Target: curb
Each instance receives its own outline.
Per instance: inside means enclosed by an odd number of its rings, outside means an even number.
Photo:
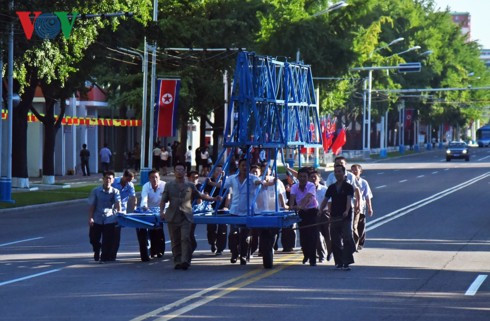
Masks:
[[[39,204],[23,206],[19,207],[0,209],[0,214],[15,212],[19,212],[34,209],[36,209],[52,207],[56,208],[57,207],[61,207],[66,205],[70,205],[80,203],[87,202],[87,198],[82,198],[84,199],[80,199],[64,201],[48,203]]]

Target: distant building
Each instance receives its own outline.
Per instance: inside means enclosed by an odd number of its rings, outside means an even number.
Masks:
[[[485,64],[488,67],[486,68],[490,68],[490,49],[482,49],[481,51],[480,58]]]
[[[452,19],[454,23],[458,24],[461,27],[461,31],[463,35],[467,36],[467,41],[471,41],[471,16],[469,12],[451,12]]]

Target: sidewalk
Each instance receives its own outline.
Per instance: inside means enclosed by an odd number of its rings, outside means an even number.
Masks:
[[[23,192],[58,189],[65,188],[79,187],[91,185],[97,185],[102,184],[102,173],[95,173],[88,176],[84,176],[81,174],[73,175],[55,176],[55,183],[54,185],[42,183],[42,177],[29,178],[30,189],[13,188],[11,193]],[[160,179],[167,182],[174,179],[173,172],[169,172],[167,176],[160,176]],[[139,172],[136,172],[136,176],[133,182],[134,186],[139,185]],[[116,177],[122,176],[122,172],[116,172]]]

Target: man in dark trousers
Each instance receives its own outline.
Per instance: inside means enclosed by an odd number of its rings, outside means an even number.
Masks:
[[[355,248],[352,231],[352,211],[351,202],[354,195],[354,187],[346,181],[346,171],[344,166],[340,165],[335,165],[334,170],[334,174],[337,181],[329,186],[326,193],[320,208],[322,211],[328,204],[326,215],[331,219],[330,227],[330,231],[332,243],[332,250],[336,267],[338,269],[347,270],[352,269],[348,266],[354,262],[353,255]]]
[[[196,170],[199,174],[199,168],[201,164],[202,161],[201,156],[201,147],[198,147],[197,149],[196,147],[195,154]]]
[[[174,265],[175,269],[187,270],[190,266],[192,254],[191,229],[193,221],[192,205],[192,201],[196,198],[212,201],[220,200],[222,197],[211,197],[205,194],[199,192],[194,184],[185,180],[186,169],[184,164],[179,163],[174,166],[175,180],[166,183],[162,196],[160,206],[160,215],[167,222],[171,243]],[[165,205],[168,200],[169,206],[165,210]]]
[[[90,154],[89,149],[88,151],[87,146],[88,145],[84,144],[82,145],[82,149],[79,154],[81,162],[81,169],[84,177],[85,176],[90,176],[89,162]]]

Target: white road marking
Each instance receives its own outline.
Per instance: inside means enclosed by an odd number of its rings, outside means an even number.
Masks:
[[[51,270],[35,274],[26,276],[24,277],[11,280],[2,282],[1,281],[0,286],[2,286],[13,283],[22,281],[40,276],[60,271],[62,269],[54,269],[52,270]]]
[[[477,160],[477,161],[481,161],[485,159],[490,157],[490,155],[486,156]]]
[[[384,174],[384,172],[379,172],[376,174],[380,175]]]
[[[41,239],[44,237],[34,237],[36,238],[31,238],[17,241],[6,243],[0,244],[0,247],[11,245],[19,243],[31,241]]]
[[[439,171],[436,171],[432,172],[432,174],[437,174],[438,172]]]
[[[383,185],[375,187],[376,189],[380,189],[385,187],[388,185]]]
[[[448,171],[449,169],[450,168],[446,168],[445,170],[444,168],[444,171]]]
[[[417,176],[417,178],[421,178],[425,176],[426,175],[421,175]]]
[[[470,296],[474,296],[477,292],[480,287],[487,277],[487,275],[479,275],[473,282],[467,290],[465,294],[465,295]]]
[[[407,181],[407,179],[403,179],[405,180],[400,180],[399,183],[402,183]]]

